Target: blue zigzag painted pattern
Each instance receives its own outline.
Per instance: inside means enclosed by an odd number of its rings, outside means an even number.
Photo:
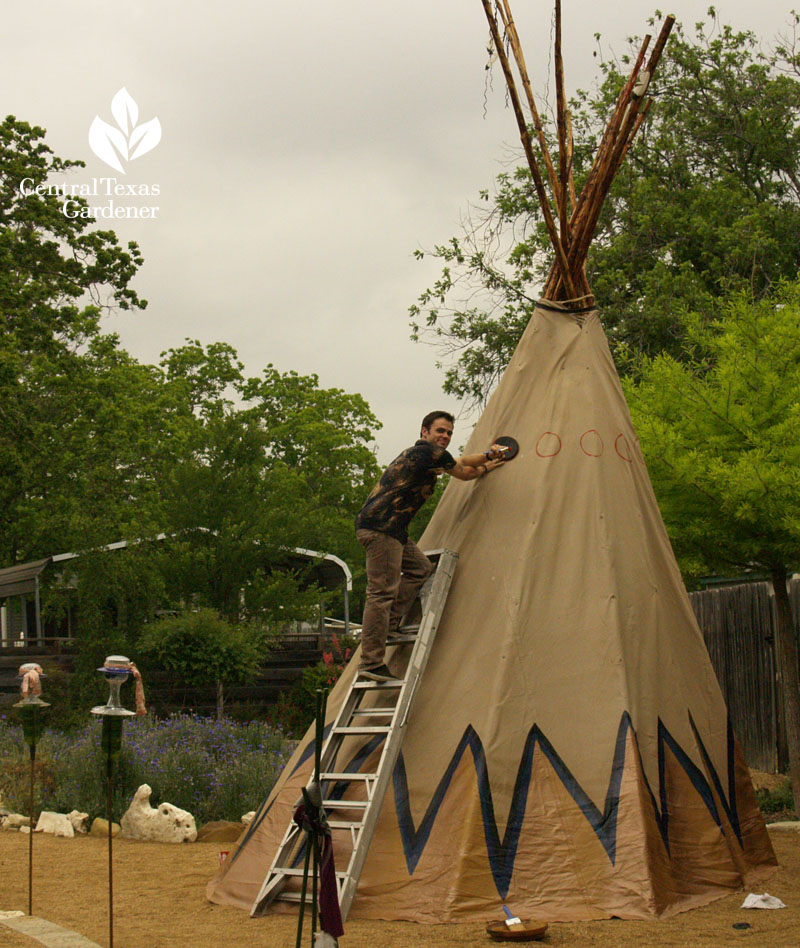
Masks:
[[[610,778],[603,811],[599,810],[580,785],[550,742],[535,724],[529,731],[519,765],[504,837],[500,839],[496,821],[485,753],[480,738],[472,727],[468,726],[417,828],[411,814],[405,766],[401,752],[393,775],[395,805],[409,873],[413,874],[425,847],[450,784],[463,755],[470,750],[475,765],[486,845],[491,870],[499,895],[505,898],[509,889],[530,786],[534,751],[538,745],[599,839],[613,865],[616,859],[617,825],[620,786],[624,768],[628,730],[635,734],[629,714],[624,711],[618,729]],[[658,748],[660,813],[654,795],[645,775],[645,784],[665,848],[669,851],[668,833],[669,813],[666,774],[665,749],[669,748],[697,791],[717,825],[722,829],[722,823],[709,782],[659,720]],[[741,841],[733,772],[733,734],[728,723],[728,800],[722,790],[721,783],[690,715],[690,722],[706,767],[740,845]]]

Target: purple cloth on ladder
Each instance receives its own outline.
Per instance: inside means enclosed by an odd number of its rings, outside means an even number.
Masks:
[[[325,819],[324,811],[320,810],[312,816],[304,804],[299,804],[294,813],[294,822],[308,834],[307,845],[312,845],[311,834],[316,835],[320,840],[320,867],[318,895],[320,924],[322,931],[338,939],[344,932],[339,903],[332,842],[330,830]]]

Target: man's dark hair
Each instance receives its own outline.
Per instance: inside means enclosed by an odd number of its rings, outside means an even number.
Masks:
[[[444,411],[434,411],[427,414],[423,419],[421,425],[421,429],[429,429],[435,420],[441,417],[444,418],[454,425],[455,419],[451,413]]]

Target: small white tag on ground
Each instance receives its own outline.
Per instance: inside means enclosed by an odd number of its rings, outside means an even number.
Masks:
[[[766,893],[760,895],[752,893],[745,898],[741,908],[746,909],[777,909],[786,908],[786,905],[778,898]]]

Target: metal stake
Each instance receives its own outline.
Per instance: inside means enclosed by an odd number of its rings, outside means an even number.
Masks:
[[[41,736],[43,723],[42,712],[51,706],[42,700],[37,694],[32,693],[33,687],[30,682],[35,682],[35,689],[41,691],[39,680],[41,669],[34,663],[28,663],[21,666],[19,675],[23,679],[22,688],[23,698],[13,706],[19,709],[22,718],[24,738],[29,747],[30,765],[29,803],[28,812],[29,817],[28,878],[28,915],[32,917],[33,867],[34,808],[35,804],[35,764],[36,746]]]
[[[102,717],[101,749],[105,752],[106,759],[108,841],[108,893],[109,915],[109,948],[113,948],[114,943],[113,932],[113,786],[114,761],[120,753],[123,719],[135,713],[121,707],[119,696],[121,686],[131,672],[129,659],[124,656],[108,656],[103,667],[99,669],[109,683],[110,694],[106,705],[97,706],[91,709],[92,714]]]

